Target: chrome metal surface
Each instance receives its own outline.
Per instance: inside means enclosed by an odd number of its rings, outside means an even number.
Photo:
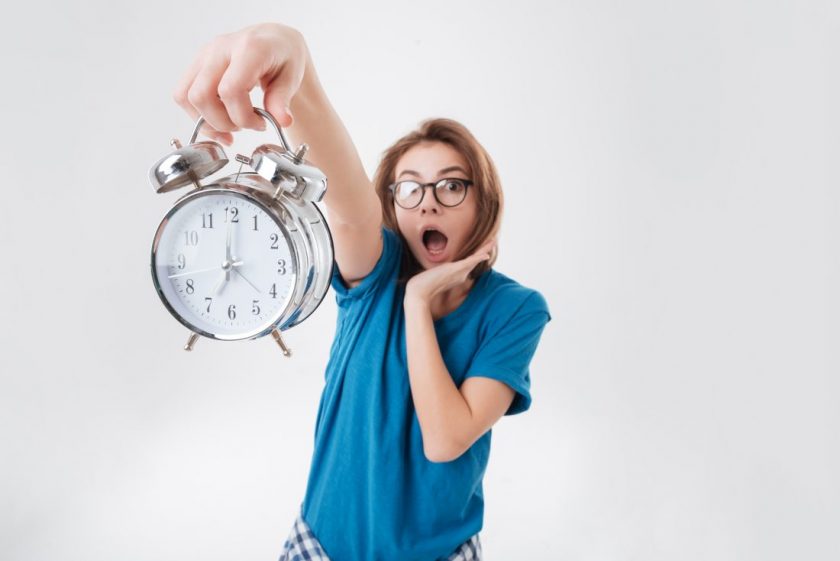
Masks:
[[[281,128],[270,114],[262,108],[254,108],[255,112],[271,124],[281,141],[281,143],[286,150],[289,150],[289,144]],[[204,116],[199,116],[190,139],[190,144],[194,143],[197,138],[201,126],[205,121]]]
[[[162,158],[150,169],[149,176],[150,182],[157,193],[163,193],[192,184],[197,188],[201,188],[199,181],[224,167],[228,161],[227,157],[221,145],[212,141],[206,141],[179,148]]]
[[[295,163],[299,163],[304,160],[304,156],[308,150],[308,145],[304,143],[299,146],[297,151],[294,155],[294,159]]]
[[[298,161],[295,154],[288,151],[279,146],[271,144],[264,144],[256,148],[251,158],[251,167],[260,175],[269,181],[272,185],[294,197],[309,202],[317,202],[323,199],[327,186],[327,179],[321,170],[302,159]],[[299,153],[305,153],[307,149],[302,149]]]
[[[274,339],[280,347],[285,357],[291,357],[291,351],[286,345],[279,331],[275,329],[271,333]]]
[[[185,344],[184,349],[186,351],[192,351],[193,347],[199,336],[197,333],[192,333],[189,338],[187,343]]]

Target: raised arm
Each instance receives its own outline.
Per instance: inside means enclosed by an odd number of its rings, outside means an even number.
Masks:
[[[328,187],[324,201],[335,247],[335,259],[342,276],[348,286],[354,286],[373,269],[382,251],[381,227],[382,213],[380,204],[350,136],[326,95],[316,73],[310,52],[300,32],[283,24],[267,23],[253,26],[216,38],[204,48],[183,77],[173,95],[177,103],[195,120],[201,114],[208,123],[202,130],[207,136],[231,144],[232,132],[244,128],[262,129],[266,123],[253,112],[249,92],[259,84],[264,92],[264,107],[288,132],[292,143],[306,142],[310,147],[306,157],[327,175]]]

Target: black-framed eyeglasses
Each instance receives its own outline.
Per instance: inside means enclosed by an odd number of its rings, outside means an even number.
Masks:
[[[443,178],[436,182],[423,184],[416,181],[408,180],[402,181],[389,185],[396,204],[405,209],[411,209],[419,206],[425,195],[426,187],[434,187],[433,194],[438,203],[446,207],[453,207],[459,205],[466,197],[468,187],[474,184],[471,180],[456,178]]]

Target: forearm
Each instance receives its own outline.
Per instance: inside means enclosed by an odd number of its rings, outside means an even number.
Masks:
[[[406,328],[406,348],[411,392],[421,431],[426,455],[431,461],[446,461],[458,456],[462,452],[463,444],[457,439],[457,428],[468,426],[472,415],[468,404],[456,386],[443,360],[437,340],[432,315],[427,303],[419,300],[407,299],[404,304]]]
[[[381,217],[380,204],[349,133],[329,100],[320,82],[308,48],[301,37],[302,45],[305,50],[306,64],[304,75],[298,93],[292,98],[290,109],[294,119],[289,131],[294,148],[303,141],[311,147],[305,157],[327,175],[328,187],[324,200],[329,216],[331,226],[368,224],[372,221],[379,225]]]

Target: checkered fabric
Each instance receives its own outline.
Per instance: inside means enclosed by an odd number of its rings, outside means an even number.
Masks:
[[[331,561],[308,525],[299,514],[287,539],[284,544],[284,548],[278,561]],[[435,561],[482,561],[482,551],[479,534],[475,534],[448,556]]]

